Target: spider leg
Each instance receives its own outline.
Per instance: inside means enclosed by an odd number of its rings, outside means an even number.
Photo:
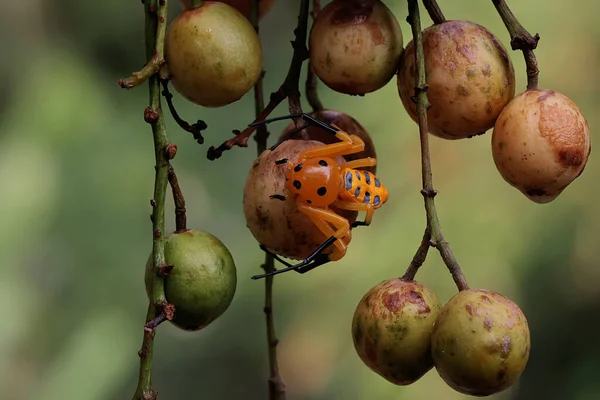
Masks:
[[[253,276],[252,279],[257,279],[293,270],[295,270],[300,273],[305,273],[321,265],[323,265],[331,261],[336,261],[340,259],[345,255],[351,236],[350,226],[347,220],[330,210],[317,208],[305,205],[298,200],[298,207],[300,211],[306,214],[325,235],[329,237],[303,261],[295,265],[285,262],[262,246],[261,249],[271,254],[280,262],[288,268],[277,270],[269,273]],[[323,254],[323,251],[335,243],[336,249],[330,254]],[[330,223],[337,228],[336,232],[328,223]]]
[[[377,164],[377,160],[375,158],[369,157],[368,158],[364,158],[358,159],[351,161],[346,162],[340,165],[341,168],[345,168],[356,169],[366,167],[371,167],[376,165]]]
[[[284,142],[288,140],[295,134],[301,131],[310,125],[307,123],[298,128],[295,129],[288,134],[284,137],[278,142],[272,146],[269,150],[272,151],[274,150]]]
[[[364,150],[365,144],[361,138],[355,135],[350,135],[341,130],[336,133],[336,137],[342,142],[337,142],[308,149],[302,152],[298,158],[298,162],[304,162],[306,159],[322,157],[335,158],[335,157],[358,153]]]
[[[328,255],[321,252],[338,240],[335,236],[332,236],[324,242],[303,261],[296,265],[292,265],[284,261],[278,256],[272,253],[262,246],[261,249],[270,254],[278,261],[287,266],[287,268],[276,270],[268,273],[252,276],[251,279],[255,280],[293,270],[296,270],[297,272],[304,273],[317,267],[317,266],[325,264],[331,261]],[[309,264],[313,263],[313,265]]]
[[[352,228],[359,226],[369,226],[371,222],[374,211],[375,210],[372,204],[368,203],[356,203],[338,200],[332,204],[339,208],[354,211],[366,211],[366,216],[364,221],[356,221],[352,224]]]
[[[253,127],[263,124],[267,124],[272,122],[277,121],[294,118],[301,118],[310,123],[312,123],[333,134],[337,133],[339,129],[325,122],[311,116],[311,115],[304,113],[299,113],[295,114],[291,114],[283,116],[273,118],[262,121],[254,122],[248,126]]]

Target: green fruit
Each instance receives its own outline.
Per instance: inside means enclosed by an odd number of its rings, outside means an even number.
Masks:
[[[168,235],[165,239],[165,259],[166,265],[174,265],[173,270],[164,279],[165,294],[167,301],[175,306],[175,315],[172,323],[182,329],[192,331],[199,330],[205,327],[225,312],[231,303],[236,290],[237,280],[236,268],[230,252],[218,238],[208,233],[197,230],[187,230]],[[147,262],[145,280],[147,294],[150,296],[154,276],[153,271],[153,259],[151,254]]]
[[[431,333],[440,309],[439,301],[434,292],[420,283],[398,279],[391,279],[382,282],[368,291],[361,300],[356,308],[352,324],[352,333],[354,346],[361,360],[371,369],[387,380],[398,385],[408,385],[415,382],[433,367],[433,361],[431,357]]]
[[[205,1],[201,7],[184,10],[172,23],[165,37],[165,55],[166,65],[173,87],[188,100],[204,107],[221,107],[237,101],[251,89],[257,81],[262,71],[262,50],[260,40],[252,25],[241,13],[231,6],[219,2]]]
[[[458,392],[475,396],[486,396],[505,390],[516,382],[525,368],[529,357],[530,345],[530,334],[526,318],[518,306],[502,295],[493,291],[480,289],[460,291],[443,307],[436,322],[432,336],[432,353],[436,369],[447,384]]]

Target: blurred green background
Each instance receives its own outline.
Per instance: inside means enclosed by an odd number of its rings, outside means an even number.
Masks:
[[[0,298],[3,319],[0,329],[0,399],[89,400],[131,399],[137,381],[139,349],[147,304],[143,283],[144,265],[151,247],[150,205],[154,176],[152,133],[142,117],[148,99],[146,86],[129,91],[118,88],[117,80],[142,67],[144,60],[143,11],[140,1],[106,0],[102,2],[25,0],[0,3],[0,44],[4,50],[0,70],[0,255]],[[519,304],[529,319],[532,337],[531,361],[518,384],[492,399],[600,399],[600,348],[597,332],[600,327],[600,247],[597,243],[600,223],[597,201],[600,166],[593,151],[585,171],[555,202],[537,206],[501,179],[490,155],[491,132],[475,139],[451,142],[431,137],[434,178],[442,227],[472,286],[500,291]],[[326,107],[348,112],[367,128],[378,147],[379,175],[390,191],[391,201],[377,213],[370,228],[357,231],[345,259],[306,275],[284,274],[275,280],[275,312],[280,364],[290,400],[341,399],[467,399],[446,386],[434,370],[409,387],[396,387],[369,370],[358,358],[351,342],[350,325],[355,306],[369,287],[405,271],[419,243],[425,223],[420,186],[418,131],[401,106],[393,79],[384,89],[361,98],[336,94],[320,85],[320,95]],[[202,332],[188,333],[164,323],[157,333],[153,381],[160,399],[266,399],[267,364],[262,281],[251,281],[264,257],[246,226],[241,204],[245,178],[256,153],[253,139],[248,148],[235,148],[216,161],[206,160],[207,147],[221,143],[254,118],[251,93],[234,104],[217,110],[197,108],[176,95],[175,101],[184,119],[207,121],[206,143],[200,146],[168,118],[169,137],[180,147],[174,163],[187,202],[189,227],[206,230],[220,237],[233,253],[238,269],[238,291],[228,312]],[[588,118],[594,142],[599,122],[600,27],[597,1],[511,1],[509,5],[530,33],[539,32],[540,87],[554,89],[572,98]],[[261,34],[265,52],[265,93],[276,90],[287,72],[298,2],[280,0],[262,21]],[[439,1],[448,19],[469,19],[487,26],[508,47],[509,37],[490,0]],[[416,278],[433,288],[444,303],[457,291],[434,250]],[[410,39],[405,0],[386,2],[399,19],[407,43]],[[525,89],[525,68],[521,53],[510,52],[518,75],[518,93]],[[168,228],[174,228],[173,205],[168,196]],[[171,0],[169,20],[180,11],[179,2]],[[285,123],[271,127],[272,144]],[[285,103],[273,115],[287,113]]]

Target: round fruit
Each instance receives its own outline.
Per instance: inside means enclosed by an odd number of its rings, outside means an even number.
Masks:
[[[256,240],[274,253],[293,259],[304,259],[327,239],[307,215],[298,210],[294,196],[290,196],[284,201],[269,197],[275,194],[287,194],[285,187],[285,173],[287,165],[276,165],[274,161],[285,158],[292,162],[296,162],[301,152],[307,149],[323,145],[323,143],[312,140],[290,140],[283,143],[273,151],[267,150],[262,153],[253,164],[249,172],[244,189],[243,206],[247,226]],[[348,219],[350,223],[355,221],[358,213],[354,211],[341,210],[331,207],[333,211]],[[332,245],[323,252],[328,255],[333,249]],[[336,161],[341,162],[345,160],[341,157],[337,157]]]
[[[420,283],[398,279],[392,279],[381,282],[366,293],[357,306],[352,323],[352,334],[354,346],[361,360],[371,369],[392,383],[399,385],[408,385],[415,382],[433,367],[433,361],[431,355],[431,333],[440,309],[439,301],[434,292]]]
[[[516,382],[525,368],[529,358],[530,344],[530,334],[526,318],[518,306],[501,294],[488,290],[474,289],[459,292],[442,308],[432,332],[432,354],[437,371],[447,384],[458,392],[475,396],[486,396],[505,390]]]
[[[229,251],[218,238],[208,233],[197,230],[186,230],[168,235],[165,239],[165,245],[164,252],[166,265],[174,265],[173,269],[164,279],[165,294],[167,301],[175,306],[175,314],[172,323],[182,329],[192,331],[199,330],[205,327],[225,312],[233,300],[237,284],[237,274],[234,261]],[[150,297],[154,277],[153,268],[153,258],[151,253],[146,265],[145,281],[147,293]]]
[[[354,134],[360,137],[365,143],[365,148],[362,152],[344,156],[345,160],[350,161],[361,158],[371,157],[376,159],[376,153],[373,141],[368,133],[360,123],[347,114],[333,110],[324,110],[311,113],[310,115],[327,123],[333,124],[350,134]],[[340,141],[334,135],[311,123],[306,130],[308,139],[319,141],[326,144],[336,143]],[[294,122],[290,122],[279,137],[281,139],[286,136],[297,127]],[[376,174],[376,166],[371,167],[361,168]],[[301,138],[298,132],[293,138]]]
[[[588,123],[579,109],[568,97],[551,90],[528,90],[515,97],[501,113],[496,123],[492,136],[492,150],[495,163],[502,177],[531,200],[537,203],[547,203],[553,200],[574,180],[584,171],[591,149],[591,141]]]
[[[252,4],[253,0],[221,0],[220,2],[224,3],[233,7],[243,14],[246,18],[250,19],[251,15],[252,8]],[[259,20],[267,14],[270,10],[274,4],[275,0],[259,0]],[[180,0],[183,7],[187,9],[191,7],[191,0]]]
[[[173,87],[189,101],[205,107],[221,107],[237,101],[253,87],[262,72],[262,49],[258,35],[250,23],[240,12],[229,6],[219,2],[205,1],[201,7],[184,10],[172,23],[165,37],[165,53],[166,65]]]
[[[449,21],[429,27],[423,31],[423,43],[428,90],[427,95],[431,107],[427,113],[429,133],[444,139],[461,139],[484,133],[493,126],[499,114],[515,95],[515,77],[513,65],[506,50],[495,36],[483,26],[467,21]],[[402,56],[398,74],[398,91],[405,109],[413,120],[418,121],[416,105],[412,99],[416,82],[415,49],[411,40]]]
[[[309,40],[310,59],[313,71],[330,88],[338,92],[353,95],[361,95],[378,90],[390,81],[396,72],[399,58],[403,49],[403,39],[399,24],[392,12],[379,0],[334,0],[321,10],[311,29]]]

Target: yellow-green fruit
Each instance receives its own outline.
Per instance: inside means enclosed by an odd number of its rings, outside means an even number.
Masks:
[[[228,5],[219,2],[205,1],[202,6],[183,11],[171,24],[165,38],[165,52],[166,66],[173,86],[179,93],[192,102],[205,107],[221,107],[237,101],[253,87],[262,72],[262,49],[258,35],[248,20],[239,11]]]
[[[165,238],[165,264],[174,266],[173,270],[164,278],[164,288],[167,301],[175,306],[175,315],[172,323],[182,329],[192,331],[199,330],[205,327],[224,313],[230,305],[236,292],[237,280],[237,273],[233,258],[226,246],[216,237],[209,233],[197,230],[188,230],[180,232],[172,233]],[[147,293],[150,297],[154,277],[152,253],[147,261],[145,279]]]
[[[586,165],[591,149],[591,140],[588,122],[574,102],[562,94],[547,90],[528,90],[515,97],[504,109],[496,122],[492,136],[492,149],[494,161],[498,170],[505,181],[519,190],[532,201],[542,204],[550,202],[557,198],[571,182],[581,175]]]
[[[530,334],[526,318],[518,306],[506,297],[496,292],[482,289],[473,289],[459,292],[441,309],[432,334],[432,354],[437,371],[447,384],[458,392],[475,396],[486,396],[505,390],[516,382],[524,370],[529,359],[530,345]]]
[[[461,139],[484,133],[493,126],[501,111],[515,95],[515,78],[514,69],[508,53],[497,37],[484,27],[469,21],[448,21],[430,26],[423,33],[423,45],[428,88],[427,95],[431,107],[428,112],[428,127],[431,134],[446,139]],[[415,93],[416,74],[414,41],[410,41],[402,57],[398,73],[398,89],[404,108],[416,123],[418,119],[415,102],[411,98]]]
[[[252,6],[254,0],[221,0],[221,2],[229,5],[235,8],[245,16],[249,19],[251,18]],[[270,10],[274,4],[275,0],[259,0],[259,20],[267,14]],[[191,8],[191,0],[179,0],[184,8]]]
[[[357,306],[352,323],[352,335],[355,348],[362,361],[371,369],[392,383],[399,385],[408,385],[415,382],[433,367],[433,361],[431,355],[431,333],[440,309],[439,301],[434,292],[420,283],[398,279],[392,279],[381,282],[366,293]]]
[[[394,76],[403,47],[403,39],[401,29],[393,13],[379,0],[334,0],[321,10],[311,29],[309,40],[310,59],[313,71],[326,85],[337,92],[353,95],[361,95],[378,90],[387,84]]]

